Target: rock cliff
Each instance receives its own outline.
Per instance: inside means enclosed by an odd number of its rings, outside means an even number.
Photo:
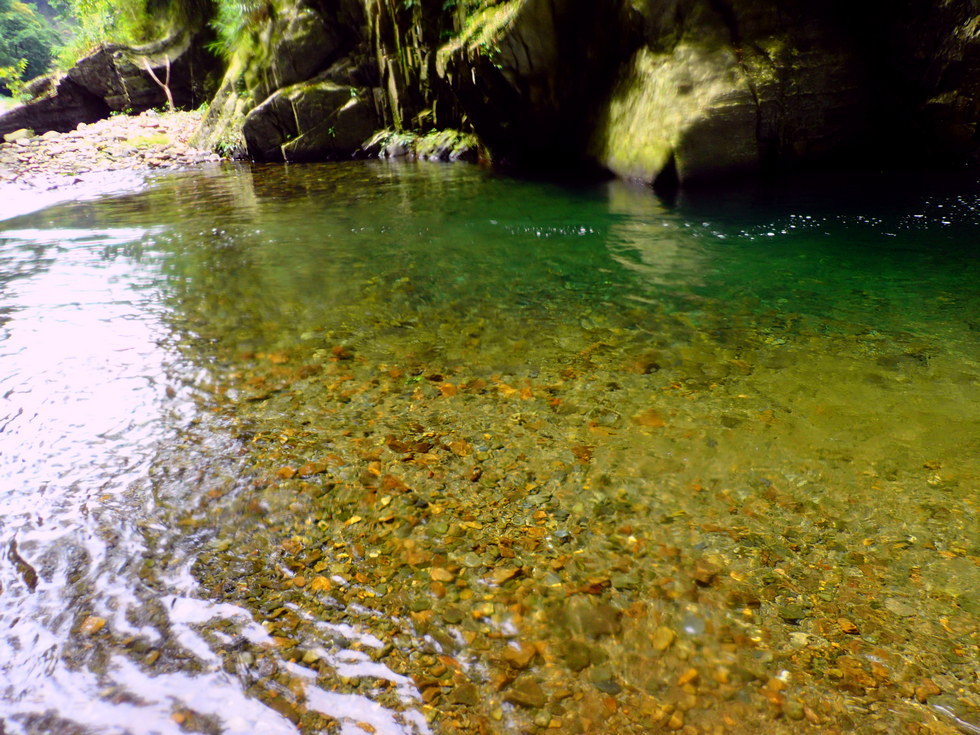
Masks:
[[[980,147],[980,0],[869,0],[864,3],[794,0],[265,0],[254,0],[201,134],[201,140],[223,151],[267,161],[307,161],[384,153],[383,140],[399,140],[389,153],[411,150],[401,133],[456,129],[475,134],[494,162],[541,167],[593,167],[665,188],[754,172],[811,166],[910,165],[921,163],[976,164]],[[109,87],[95,96],[111,109],[120,95]],[[394,137],[374,136],[379,129],[392,129]]]
[[[977,162],[980,99],[980,5],[974,0],[907,0],[859,4],[794,0],[509,0],[494,2],[473,0],[302,0],[278,6],[231,67],[207,130],[213,143],[223,136],[262,160],[304,160],[354,155],[377,126],[424,132],[434,128],[459,127],[475,132],[494,160],[526,166],[591,166],[664,187],[750,172],[814,165],[909,165],[921,161]]]

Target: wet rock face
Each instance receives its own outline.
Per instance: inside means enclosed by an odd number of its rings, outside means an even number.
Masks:
[[[815,4],[798,0],[509,0],[493,3],[383,3],[378,0],[296,0],[282,3],[242,39],[197,142],[227,153],[241,152],[260,160],[325,160],[355,156],[380,128],[424,133],[449,127],[476,133],[495,161],[547,168],[598,166],[621,177],[671,187],[755,172],[829,163],[851,165],[980,161],[976,126],[980,111],[980,25],[973,0],[871,2],[852,7],[841,0]],[[139,50],[108,46],[76,65],[49,101],[51,92],[15,117],[0,117],[0,134],[21,128],[65,130],[113,111],[138,111],[167,102],[158,80],[171,71],[170,89],[178,107],[203,102],[210,73],[200,38],[189,38]]]
[[[326,67],[336,56],[343,43],[342,35],[336,27],[330,25],[316,12],[308,8],[300,8],[297,12],[284,19],[284,25],[272,56],[275,85],[279,88],[307,80]]]
[[[575,162],[581,160],[594,123],[595,115],[631,45],[635,32],[628,24],[626,3],[618,0],[596,3],[581,3],[568,0],[513,0],[492,7],[470,19],[458,37],[438,51],[437,71],[449,82],[464,112],[498,159],[512,158],[521,163],[553,165],[557,162]]]
[[[527,162],[582,154],[618,175],[653,183],[667,179],[694,182],[762,169],[777,169],[836,160],[850,165],[876,159],[926,160],[940,154],[957,160],[975,154],[980,26],[967,0],[944,3],[940,12],[930,2],[880,3],[854,8],[839,2],[817,4],[788,0],[711,0],[585,4],[518,0],[494,6],[440,51],[440,70],[453,86],[468,117],[498,157],[512,155]],[[585,29],[578,38],[569,29]]]
[[[269,74],[260,80],[254,91],[257,101],[261,101],[278,90],[323,76],[334,78],[338,75],[327,71],[339,60],[357,54],[351,53],[362,39],[365,20],[363,10],[358,0],[336,0],[316,2],[298,2],[274,18],[268,31],[269,59]]]
[[[646,4],[633,19],[642,26],[643,42],[621,70],[592,140],[592,150],[598,161],[618,175],[655,183],[670,175],[686,182],[838,155],[862,137],[869,124],[868,90],[860,54],[848,42],[831,13],[778,2],[734,2],[729,5],[707,1],[698,3]]]
[[[980,110],[980,16],[975,2],[924,3],[907,1],[901,4],[902,12],[884,39],[892,45],[886,50],[890,58],[896,59],[897,72],[912,83],[907,87],[898,85],[899,104],[909,110],[909,117],[913,122],[911,133],[914,138],[926,141],[929,147],[938,156],[955,160],[967,159],[975,164],[980,158],[980,139],[976,133]]]
[[[341,86],[331,81],[299,83],[278,91],[247,115],[243,127],[243,133],[250,156],[256,160],[294,162],[350,158],[374,132],[380,125],[372,89]]]
[[[219,129],[223,118],[245,133],[248,154],[268,160],[286,160],[288,147],[303,160],[344,157],[362,147],[349,142],[372,122],[368,101],[375,100],[377,125],[404,131],[470,126],[496,160],[524,166],[597,165],[619,176],[668,186],[804,165],[971,158],[977,152],[976,120],[980,112],[980,29],[970,0],[951,0],[938,9],[924,0],[849,6],[841,0],[819,4],[791,0],[617,0],[589,4],[567,0],[512,0],[452,11],[447,4],[390,5],[369,0],[305,0],[283,10],[260,35],[271,52],[267,63],[256,54],[226,80],[209,126]],[[281,105],[285,94],[291,108],[321,108],[326,81],[355,91],[362,103],[340,115],[347,100],[325,113],[332,121],[313,134]],[[309,84],[310,103],[297,96],[301,84]]]

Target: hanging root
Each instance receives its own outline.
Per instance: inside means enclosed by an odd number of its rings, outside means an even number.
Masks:
[[[173,113],[176,109],[173,100],[172,94],[169,86],[170,82],[171,65],[169,57],[166,58],[166,73],[163,81],[160,80],[153,70],[147,58],[143,56],[144,67],[156,84],[162,88],[167,98],[168,110]]]

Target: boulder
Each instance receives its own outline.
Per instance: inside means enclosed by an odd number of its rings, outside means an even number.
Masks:
[[[106,117],[113,112],[137,113],[172,102],[177,107],[196,107],[210,99],[222,63],[206,49],[208,34],[183,34],[159,43],[133,48],[116,45],[104,45],[92,54],[82,59],[63,76],[44,78],[31,83],[29,87],[37,96],[29,102],[0,116],[0,134],[28,126],[39,133],[50,131],[67,132],[83,122],[90,123]]]
[[[13,143],[22,140],[28,140],[35,137],[34,131],[26,128],[22,128],[3,135],[2,138],[4,143]]]
[[[248,154],[254,161],[282,161],[281,147],[283,143],[295,137],[298,133],[288,89],[275,93],[247,114],[242,125],[242,133]]]
[[[116,44],[106,44],[90,55],[80,60],[67,73],[68,78],[94,95],[103,99],[110,110],[137,114],[151,108],[167,105],[171,100],[176,107],[196,107],[209,100],[215,89],[215,78],[222,65],[213,54],[206,50],[208,34],[182,34],[160,42],[140,47],[129,47]]]
[[[413,160],[421,160],[451,162],[461,161],[476,162],[480,160],[482,153],[479,139],[471,133],[450,129],[438,130],[423,136],[408,132],[400,132],[387,129],[376,132],[361,148],[367,157],[392,158],[407,158]]]
[[[29,128],[40,134],[48,131],[67,132],[76,128],[79,123],[91,123],[106,117],[112,112],[103,99],[93,94],[66,77],[62,77],[55,84],[51,92],[45,96],[14,108],[0,115],[0,136],[24,128]]]
[[[378,128],[380,123],[373,98],[349,97],[348,101],[325,119],[301,130],[296,138],[285,143],[282,147],[283,159],[288,162],[300,162],[344,159],[353,157]]]
[[[419,138],[414,147],[414,152],[417,159],[436,161],[465,161],[474,162],[479,159],[479,141],[474,135],[450,129],[434,132]]]
[[[738,170],[756,169],[759,163],[759,143],[757,139],[758,110],[750,81],[731,50],[723,47],[711,49],[680,43],[669,53],[656,54],[648,48],[639,49],[625,70],[607,105],[605,120],[598,126],[592,150],[599,162],[618,176],[653,183],[665,176],[675,175],[682,179]]]
[[[326,80],[302,83],[278,91],[244,117],[243,132],[249,155],[258,161],[303,161],[348,158],[358,151],[379,127],[380,123],[375,104],[375,91],[370,88],[345,87]]]
[[[285,4],[252,29],[253,35],[235,51],[214,100],[195,140],[196,145],[216,149],[223,153],[265,161],[283,161],[282,144],[300,135],[290,97],[302,88],[330,81],[341,90],[330,112],[334,113],[351,99],[351,90],[377,86],[376,63],[369,53],[366,41],[364,6],[361,0],[300,0]],[[325,89],[310,92],[310,100],[334,93]]]

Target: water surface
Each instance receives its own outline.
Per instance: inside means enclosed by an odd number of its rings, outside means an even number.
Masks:
[[[293,167],[226,167],[162,176],[133,193],[62,203],[0,222],[0,718],[11,733],[628,732],[691,728],[696,732],[971,731],[977,718],[978,525],[980,310],[977,182],[820,181],[663,204],[647,191],[616,183],[576,188],[504,178],[467,166],[358,164]]]

